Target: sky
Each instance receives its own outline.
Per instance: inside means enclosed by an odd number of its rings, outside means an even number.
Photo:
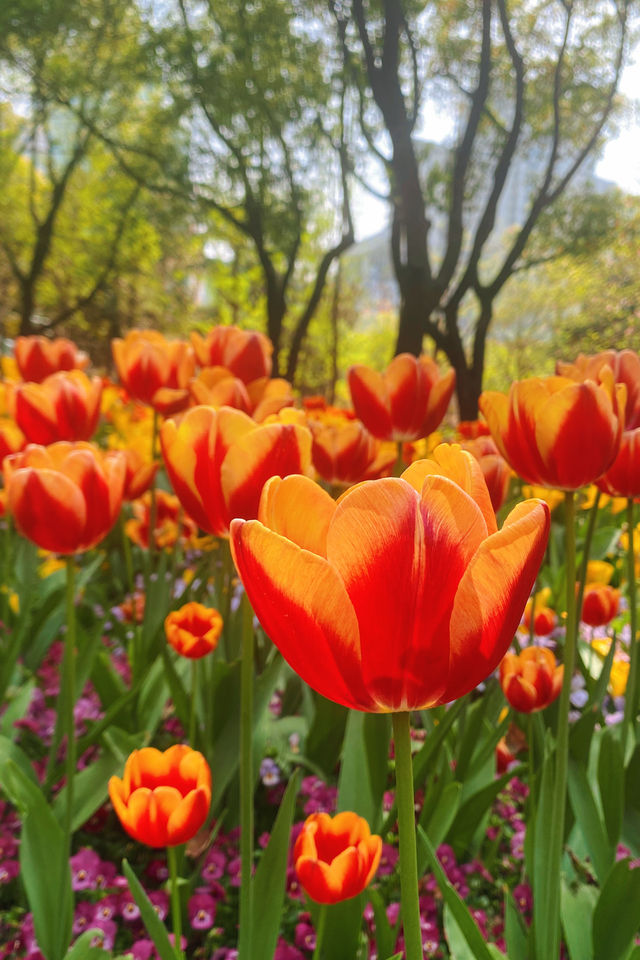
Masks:
[[[595,170],[597,176],[614,183],[627,193],[640,194],[640,102],[638,98],[640,91],[640,47],[637,47],[624,70],[621,80],[620,89],[630,102],[629,108],[624,118],[618,121],[617,130],[605,146]],[[377,233],[387,225],[388,217],[387,205],[373,197],[361,187],[354,191],[353,202],[357,241]],[[451,122],[444,110],[433,105],[427,105],[418,135],[424,139],[443,143],[451,129]],[[384,182],[375,185],[384,190]]]

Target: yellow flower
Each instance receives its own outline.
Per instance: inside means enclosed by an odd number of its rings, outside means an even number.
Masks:
[[[552,489],[537,485],[524,485],[522,488],[522,496],[527,499],[535,498],[544,500],[552,511],[561,503],[564,501],[564,494],[561,490]]]
[[[609,584],[615,568],[613,565],[605,561],[592,560],[588,563],[585,583],[592,583]]]
[[[17,592],[11,591],[9,595],[9,606],[12,612],[16,615],[18,615],[20,611],[20,605],[19,598]]]
[[[45,557],[45,558],[38,568],[38,573],[41,579],[45,579],[60,569],[64,569],[66,565],[65,561],[56,555],[43,550],[39,551],[39,555]]]
[[[626,689],[629,672],[629,661],[615,660],[612,664],[608,688],[610,693],[614,697],[623,696]]]

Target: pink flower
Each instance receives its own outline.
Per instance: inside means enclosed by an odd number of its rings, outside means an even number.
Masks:
[[[209,893],[196,893],[189,899],[188,908],[189,921],[193,930],[209,930],[213,925],[215,920],[216,906],[216,901]]]

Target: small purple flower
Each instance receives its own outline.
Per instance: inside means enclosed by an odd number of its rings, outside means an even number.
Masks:
[[[118,914],[119,908],[119,902],[120,898],[115,894],[111,894],[104,897],[94,904],[95,911],[94,916],[94,920],[98,922],[112,920]]]
[[[0,834],[0,860],[9,859],[13,859],[18,849],[18,843],[16,837],[11,833],[7,831],[2,831]]]
[[[212,847],[207,854],[201,874],[203,879],[207,882],[220,879],[224,875],[227,859],[224,853],[219,849]]]
[[[209,930],[213,925],[215,920],[216,906],[216,902],[210,894],[206,893],[196,893],[189,899],[188,906],[188,913],[191,926],[194,930]]]
[[[164,921],[168,915],[169,905],[169,896],[164,890],[156,890],[148,892],[148,897],[155,909],[157,914],[162,921]]]
[[[70,858],[70,863],[72,874],[72,890],[78,891],[96,888],[98,875],[101,867],[101,860],[97,853],[89,848],[83,848]]]
[[[154,882],[161,883],[168,879],[169,873],[166,861],[158,859],[154,859],[149,862],[146,871],[147,876]]]
[[[74,914],[73,926],[72,928],[74,935],[78,936],[93,925],[94,915],[94,905],[86,900],[77,904]]]
[[[315,949],[316,943],[316,933],[312,925],[306,922],[301,922],[296,925],[294,939],[296,947],[311,952]]]
[[[132,922],[137,921],[140,917],[140,911],[131,893],[127,890],[119,895],[119,911],[123,919],[127,922]]]
[[[95,947],[100,947],[107,952],[113,948],[118,928],[115,922],[109,919],[105,919],[100,921],[94,920],[90,926],[96,929],[95,935],[91,938],[91,945]]]
[[[305,956],[295,947],[289,944],[281,938],[279,938],[273,958],[273,960],[306,960]]]
[[[513,898],[519,910],[524,914],[530,914],[533,906],[532,889],[527,883],[522,883],[513,888]]]
[[[1,862],[0,865],[0,885],[8,884],[12,880],[19,874],[20,870],[19,862],[15,860],[9,859]]]
[[[241,857],[236,857],[228,862],[227,869],[230,885],[236,887],[241,887]]]
[[[380,861],[377,873],[380,876],[390,875],[394,871],[399,854],[397,848],[389,844],[383,843]]]
[[[281,772],[277,763],[272,759],[267,757],[262,760],[260,767],[260,777],[263,784],[268,787],[272,787],[280,783],[281,777]]]

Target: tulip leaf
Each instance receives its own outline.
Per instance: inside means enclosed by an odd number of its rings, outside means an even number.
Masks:
[[[561,916],[564,935],[569,953],[570,960],[593,960],[593,950],[591,928],[594,909],[597,899],[597,890],[594,886],[583,884],[573,893],[564,881],[561,890]]]
[[[424,822],[421,817],[420,823],[435,849],[443,842],[457,814],[462,786],[459,782],[455,781],[446,785],[440,795],[437,803]],[[426,861],[423,863],[419,862],[418,867],[420,875],[424,872]]]
[[[600,707],[607,692],[608,685],[617,645],[614,638],[603,662],[602,668],[595,684],[586,708],[584,713],[589,712],[595,717],[596,715],[595,711],[588,709],[592,707]]]
[[[374,887],[367,892],[374,912],[375,926],[375,936],[377,955],[380,957],[387,957],[392,953],[397,939],[397,929],[391,925],[387,917],[385,901],[380,891]]]
[[[349,713],[348,708],[330,701],[314,692],[313,699],[315,708],[313,718],[305,746],[305,754],[309,760],[320,767],[327,776],[331,776],[338,762],[344,739],[347,720]]]
[[[515,903],[512,893],[505,887],[504,896],[505,938],[509,960],[529,960],[530,953],[528,939],[528,932],[521,915]]]
[[[543,945],[553,938],[552,928],[554,912],[550,904],[550,896],[559,896],[559,878],[556,879],[557,870],[552,871],[549,877],[549,864],[554,842],[552,817],[555,768],[555,754],[550,751],[547,743],[545,753],[534,820],[527,830],[527,840],[525,844],[525,851],[527,871],[532,880],[533,896],[533,924],[534,930],[533,941],[536,945],[535,960],[549,960],[548,955],[545,955]]]
[[[364,894],[337,903],[328,905],[325,930],[323,940],[323,955],[331,960],[353,960],[357,955],[361,935],[364,904]]]
[[[177,715],[185,730],[189,730],[190,708],[190,697],[185,688],[184,682],[178,671],[176,665],[173,661],[167,646],[162,649],[162,659],[164,667],[165,676],[170,692],[173,705]]]
[[[144,679],[142,683],[138,700],[138,721],[142,728],[151,735],[156,729],[164,711],[169,694],[162,658],[159,656],[153,661],[145,672]]]
[[[85,931],[75,942],[66,954],[64,960],[104,960],[105,956],[105,950],[101,947],[92,945],[92,941],[104,932],[99,928],[93,928]]]
[[[252,881],[253,885],[252,950],[251,960],[272,960],[276,947],[280,926],[286,888],[286,876],[292,824],[299,785],[299,774],[297,770],[288,785],[278,811],[268,844],[262,856]]]
[[[19,857],[21,878],[33,916],[36,939],[41,950],[48,960],[62,960],[70,943],[72,931],[73,899],[66,838],[40,787],[10,758],[2,766],[1,780],[3,788],[20,812],[22,819],[22,826]],[[43,852],[46,852],[46,869],[43,869]]]
[[[106,751],[96,760],[83,769],[78,771],[74,778],[74,798],[72,816],[72,829],[76,830],[83,826],[86,822],[106,800],[108,792],[108,781],[110,776],[121,771],[121,759]],[[61,823],[65,815],[66,805],[67,789],[65,785],[56,796],[53,805],[54,813]]]
[[[598,760],[598,782],[604,817],[604,821],[610,844],[615,848],[618,844],[620,837],[624,812],[624,770],[622,745],[609,727],[604,732],[601,738]]]
[[[419,825],[417,830],[419,854],[422,847],[445,903],[445,933],[450,946],[451,954],[460,960],[492,960],[492,955],[480,931],[463,900],[448,880],[431,843],[424,830]]]
[[[593,960],[624,960],[632,945],[638,930],[638,905],[640,901],[640,868],[632,868],[629,858],[615,862],[603,886],[593,914]]]
[[[455,850],[459,853],[467,849],[483,818],[489,811],[496,797],[511,779],[522,771],[523,767],[517,767],[504,774],[499,778],[495,779],[472,795],[461,804],[449,832]]]
[[[124,873],[128,882],[130,891],[140,911],[141,917],[145,927],[156,948],[161,960],[176,960],[176,954],[170,941],[165,927],[128,861],[124,859],[122,863]]]
[[[391,729],[390,718],[386,715],[351,711],[347,720],[341,768],[338,786],[338,811],[350,810],[365,818],[374,834],[380,827],[382,814],[382,800],[388,777],[388,754]]]
[[[602,885],[613,862],[615,849],[610,843],[587,776],[585,769],[570,758],[568,774],[568,792],[572,808],[586,844],[598,880]]]

